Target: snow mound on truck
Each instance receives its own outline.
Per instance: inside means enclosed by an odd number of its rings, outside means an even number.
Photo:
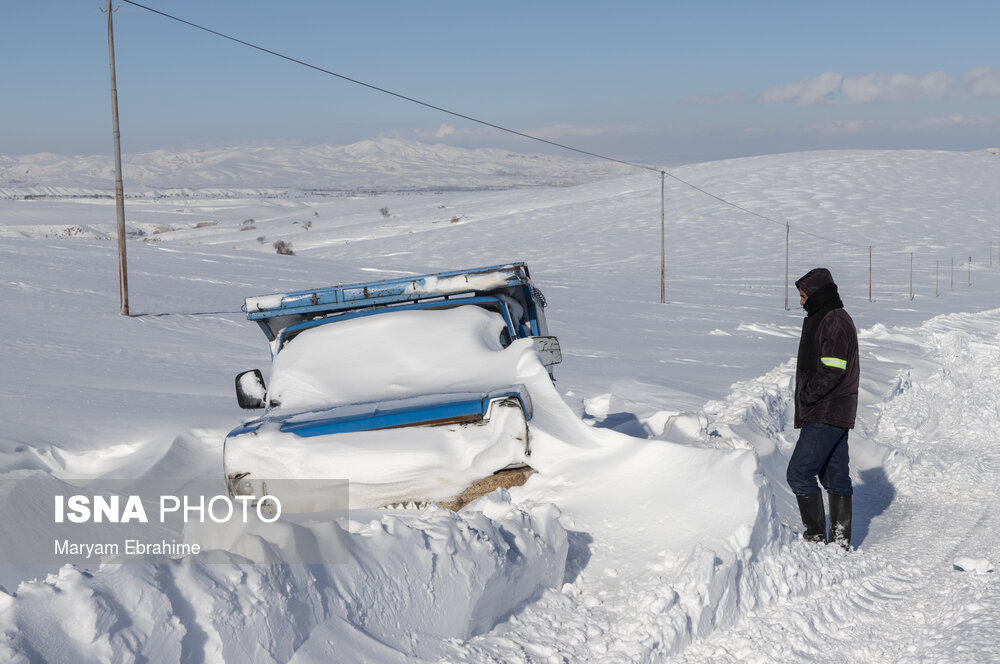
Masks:
[[[384,313],[324,324],[298,334],[275,356],[270,377],[269,397],[280,402],[280,410],[298,410],[448,392],[490,391],[499,387],[524,383],[539,374],[549,381],[530,339],[518,340],[505,349],[499,339],[505,323],[499,315],[476,306],[462,306],[449,310],[409,310]]]

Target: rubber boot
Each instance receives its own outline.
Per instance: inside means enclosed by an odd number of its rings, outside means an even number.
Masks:
[[[802,537],[809,542],[826,543],[826,518],[822,493],[818,491],[806,496],[796,496],[800,513],[805,529]]]
[[[838,495],[830,493],[829,497],[830,509],[830,530],[828,542],[838,544],[846,550],[850,550],[852,512],[852,495]]]

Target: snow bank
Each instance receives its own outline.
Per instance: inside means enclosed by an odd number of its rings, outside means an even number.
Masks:
[[[752,450],[715,449],[667,440],[641,440],[612,430],[590,427],[568,409],[556,391],[538,386],[533,394],[537,412],[532,424],[533,464],[540,472],[525,485],[510,490],[515,499],[557,503],[570,538],[567,581],[558,592],[550,591],[492,632],[455,648],[453,655],[466,661],[513,661],[558,655],[571,661],[646,661],[679,651],[689,642],[737,619],[756,599],[749,580],[761,555],[789,538],[781,529],[768,485]],[[520,644],[524,633],[538,638],[533,647]],[[547,641],[548,630],[558,635],[558,643]]]
[[[383,514],[366,523],[350,522],[351,565],[304,565],[283,563],[302,554],[287,550],[271,564],[240,565],[240,548],[261,546],[252,536],[231,546],[233,563],[204,565],[177,563],[158,565],[128,564],[106,565],[90,573],[66,566],[43,580],[21,583],[14,596],[0,592],[0,653],[6,661],[85,662],[170,661],[227,661],[288,662],[298,650],[330,653],[330,648],[356,650],[381,661],[380,652],[409,653],[413,638],[464,639],[490,629],[547,587],[560,585],[563,577],[568,544],[555,507],[514,503],[501,491],[480,499],[458,514],[436,507],[406,516]],[[322,543],[329,524],[315,524],[315,541],[298,541],[297,546]]]
[[[646,653],[675,653],[692,640],[736,619],[755,596],[752,588],[740,592],[755,561],[781,537],[770,490],[753,451],[711,448],[662,440],[641,440],[609,430],[590,427],[574,414],[553,385],[531,345],[499,346],[500,319],[478,308],[464,307],[446,312],[404,312],[380,316],[380,321],[353,321],[305,332],[277,355],[271,389],[283,403],[320,405],[318,399],[406,397],[445,383],[464,389],[484,389],[500,381],[527,384],[535,408],[530,428],[533,467],[540,472],[525,485],[510,491],[519,504],[556,504],[578,548],[569,554],[571,569],[584,555],[599,573],[577,573],[562,586],[561,596],[604,597],[594,606],[558,628],[586,630],[629,604],[644,607],[628,628],[631,635],[627,648],[615,629],[608,632],[609,654],[625,646],[621,654],[641,659]],[[353,351],[360,347],[384,349],[385,361],[375,366]],[[352,557],[363,567],[387,557],[352,548]],[[537,610],[528,604],[498,632],[505,634]],[[430,658],[441,647],[438,641],[421,638],[416,653]],[[521,571],[515,566],[493,592],[509,593]],[[555,595],[546,595],[538,605],[548,612]],[[449,335],[441,336],[441,314],[447,314]],[[380,607],[388,598],[372,596],[367,604]],[[584,541],[600,542],[598,551],[578,546]],[[657,571],[655,584],[645,579],[651,567]],[[318,388],[306,382],[317,378],[327,382]],[[452,551],[460,552],[468,543],[460,539]],[[560,542],[549,542],[547,549],[561,550]],[[633,643],[638,633],[645,634],[638,647]],[[420,562],[410,559],[413,574]],[[435,631],[415,626],[422,634]]]
[[[978,574],[992,573],[995,569],[988,559],[982,558],[973,558],[964,556],[960,556],[954,559],[954,567],[961,571],[967,571],[974,572]]]
[[[350,522],[303,519],[283,530],[262,531],[251,526],[190,527],[184,535],[228,554],[231,563],[200,565],[179,562],[154,567],[131,564],[106,565],[85,573],[66,567],[42,581],[25,582],[5,598],[0,620],[9,657],[40,657],[50,661],[74,661],[82,643],[94,643],[92,662],[144,656],[160,662],[190,652],[206,652],[206,659],[284,662],[311,653],[337,652],[342,642],[361,659],[392,661],[399,656],[431,659],[456,649],[475,661],[482,649],[502,654],[512,631],[541,618],[561,634],[587,634],[604,624],[597,651],[638,661],[651,654],[676,652],[690,641],[736,619],[753,595],[739,591],[757,559],[781,537],[770,492],[752,451],[717,449],[665,440],[642,440],[583,423],[557,392],[531,343],[499,346],[499,319],[475,307],[444,311],[452,329],[475,331],[444,340],[424,323],[429,312],[402,312],[350,344],[327,338],[321,328],[302,335],[277,355],[283,371],[333,358],[318,374],[335,376],[327,388],[340,399],[411,394],[444,380],[466,390],[500,379],[527,384],[535,407],[531,424],[532,464],[539,472],[522,487],[487,495],[456,514],[434,507],[411,513],[353,512]],[[378,365],[367,375],[367,364],[330,348],[357,348],[364,342],[397,337],[403,331],[413,342],[404,354],[414,365],[405,372],[396,364]],[[297,565],[314,551],[335,545],[345,535],[351,552],[349,564]],[[308,403],[318,392],[292,380],[277,380],[271,388],[292,402]],[[246,565],[241,560],[262,558],[274,564]],[[635,616],[620,624],[623,610]]]

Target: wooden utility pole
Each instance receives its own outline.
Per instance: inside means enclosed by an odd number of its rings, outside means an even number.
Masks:
[[[116,194],[117,229],[118,239],[121,315],[129,316],[125,230],[124,196],[123,189],[118,109],[113,31],[112,8],[111,0],[107,0],[106,9],[108,24],[108,36],[111,90],[111,99],[114,143],[114,155],[116,178],[115,184]]]
[[[665,304],[665,171],[661,171],[661,249],[660,282],[660,302]]]
[[[789,222],[786,222],[786,254],[785,277],[785,310],[789,311],[789,242],[790,226]]]

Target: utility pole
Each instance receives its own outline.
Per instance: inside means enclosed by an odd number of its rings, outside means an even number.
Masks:
[[[661,171],[661,239],[660,284],[660,302],[665,304],[665,171]]]
[[[790,224],[786,220],[786,243],[785,288],[785,310],[789,311],[789,246]]]
[[[108,24],[108,36],[111,90],[111,99],[114,143],[114,155],[116,178],[115,184],[119,262],[119,270],[121,315],[129,316],[125,230],[124,196],[123,189],[119,124],[118,110],[112,16],[113,12],[111,0],[107,0],[106,9]]]

